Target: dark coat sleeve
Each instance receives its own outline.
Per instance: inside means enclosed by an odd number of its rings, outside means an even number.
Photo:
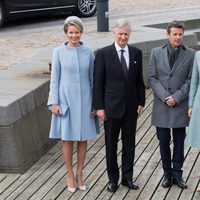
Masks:
[[[142,51],[140,50],[138,50],[138,54],[137,56],[138,62],[138,66],[137,81],[136,80],[138,95],[138,104],[144,107],[145,103],[145,86],[143,80],[143,70],[142,65],[143,67],[142,62]]]
[[[105,109],[104,100],[104,91],[105,85],[104,87],[105,81],[105,62],[103,52],[104,51],[101,50],[97,51],[95,56],[94,73],[93,91],[93,101],[94,109],[98,110],[101,109]]]

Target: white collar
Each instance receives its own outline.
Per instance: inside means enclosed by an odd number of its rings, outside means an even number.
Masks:
[[[115,41],[114,45],[115,43],[115,47],[118,53],[121,49],[125,50],[125,52],[128,52],[128,45],[127,45],[123,48],[121,48]]]

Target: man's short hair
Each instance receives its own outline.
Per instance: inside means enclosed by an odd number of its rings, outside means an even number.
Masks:
[[[183,30],[184,33],[185,27],[185,26],[183,22],[184,21],[173,20],[175,21],[173,21],[169,23],[168,24],[167,28],[167,32],[169,35],[172,27],[177,28],[179,28]]]
[[[118,19],[116,23],[115,24],[114,28],[116,29],[117,28],[128,27],[131,31],[131,25],[129,21],[125,19]]]

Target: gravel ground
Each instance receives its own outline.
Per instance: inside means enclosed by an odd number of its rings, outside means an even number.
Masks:
[[[45,19],[39,18],[32,20],[26,21],[22,23],[14,22],[9,22],[5,27],[1,28],[0,33],[0,70],[5,70],[14,65],[20,62],[37,54],[42,50],[46,49],[61,43],[65,40],[65,36],[62,30],[62,24],[64,20],[65,16],[60,16],[52,18],[49,21],[46,17]],[[170,1],[162,0],[142,0],[138,1],[130,0],[109,0],[109,12],[110,18],[116,16],[120,16],[120,14],[132,14],[136,15],[142,12],[148,11],[152,11],[159,12],[163,10],[175,8],[186,8],[191,7],[200,6],[200,0],[174,0]],[[89,34],[93,23],[93,32],[94,30],[94,26],[96,21],[96,17],[90,17],[92,18],[83,19],[84,24],[87,28],[86,29],[86,34]]]

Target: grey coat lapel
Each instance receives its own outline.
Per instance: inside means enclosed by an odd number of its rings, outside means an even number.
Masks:
[[[162,56],[161,60],[163,57],[163,62],[166,67],[166,69],[170,72],[171,72],[171,68],[169,62],[168,56],[167,47],[163,47]]]

